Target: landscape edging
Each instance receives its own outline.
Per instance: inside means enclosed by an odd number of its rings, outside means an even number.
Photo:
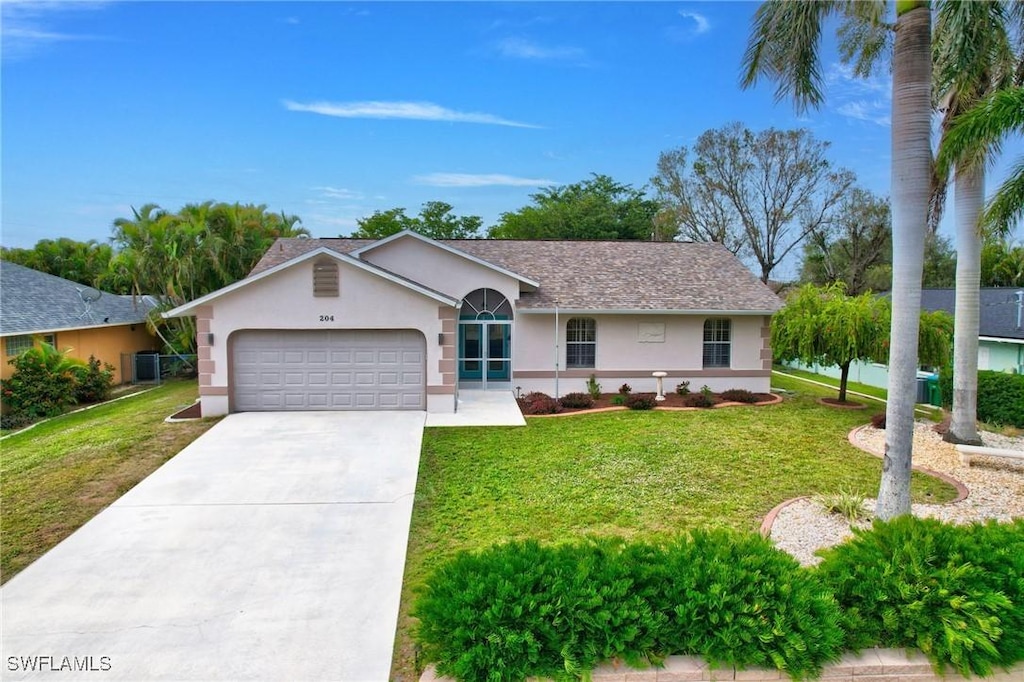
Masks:
[[[721,408],[746,406],[755,407],[775,405],[783,402],[783,396],[773,393],[772,399],[753,403],[746,403],[730,401],[719,403],[709,408],[687,407],[670,407],[656,406],[651,410],[641,410],[645,411],[696,411]],[[528,418],[537,418],[566,417],[580,415],[629,410],[626,406],[614,406],[610,407],[595,408],[550,414],[523,415]]]
[[[824,666],[820,679],[830,682],[847,682],[863,680],[874,682],[948,682],[967,679],[955,673],[944,676],[936,673],[927,658],[917,650],[874,648],[855,653],[846,653],[837,662]],[[676,682],[705,680],[765,682],[791,679],[785,672],[775,669],[752,668],[742,669],[728,667],[712,669],[704,659],[692,656],[668,656],[662,668],[635,669],[623,664],[605,663],[594,670],[590,679],[595,682]],[[987,682],[1020,682],[1024,677],[1024,663],[1019,663],[1006,671],[1000,670],[983,679]],[[427,666],[420,678],[420,682],[455,682],[452,678],[438,676],[433,666]]]

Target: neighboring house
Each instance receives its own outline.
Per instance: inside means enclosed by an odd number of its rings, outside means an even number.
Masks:
[[[193,315],[197,318],[200,388],[204,416],[252,410],[401,409],[454,412],[459,388],[541,391],[554,395],[583,390],[591,374],[611,393],[627,382],[637,391],[654,391],[653,371],[668,371],[667,390],[686,379],[694,390],[706,384],[716,391],[736,387],[764,393],[770,389],[769,320],[782,302],[724,247],[712,243],[476,240],[437,241],[407,230],[382,240],[280,238],[245,279],[166,313],[167,317]]]
[[[980,314],[978,356],[978,369],[1017,373],[1024,373],[1024,289],[1006,288],[980,288]],[[856,362],[850,368],[850,380],[883,388],[888,385],[888,370],[885,364]],[[944,310],[953,316],[955,308],[955,289],[922,289],[922,309],[929,311]],[[804,368],[824,375],[839,377],[838,367],[805,366],[798,363],[789,363],[795,367]]]
[[[75,358],[86,360],[91,356],[114,366],[114,383],[121,383],[122,355],[159,348],[158,343],[146,328],[146,315],[153,306],[152,301],[102,292],[90,287],[0,259],[0,337],[2,341],[0,375],[6,379],[13,371],[9,360],[36,344],[45,342]]]

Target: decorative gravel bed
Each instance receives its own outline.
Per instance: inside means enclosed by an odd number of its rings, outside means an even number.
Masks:
[[[915,426],[913,464],[946,474],[963,483],[970,490],[967,499],[951,504],[916,504],[912,507],[914,515],[958,523],[987,519],[1007,520],[1024,515],[1024,462],[994,458],[977,457],[970,468],[962,466],[954,446],[943,441],[931,422],[918,422]],[[841,543],[851,536],[850,525],[843,517],[826,513],[814,500],[799,499],[780,510],[771,528],[770,537],[777,546],[793,555],[804,565],[812,565],[821,561],[814,553],[819,549]],[[867,427],[856,432],[856,443],[865,449],[881,454],[884,448],[885,431]],[[1024,451],[1024,437],[1014,438],[984,431],[981,435],[986,446]],[[866,510],[874,510],[875,499],[869,499],[864,502]]]

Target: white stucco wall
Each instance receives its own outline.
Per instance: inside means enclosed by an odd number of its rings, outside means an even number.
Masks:
[[[761,356],[763,316],[731,316],[731,366],[727,369],[703,369],[703,327],[706,316],[684,315],[580,315],[569,312],[559,314],[559,394],[584,390],[587,376],[594,372],[606,392],[614,391],[623,383],[629,383],[635,391],[654,391],[656,383],[650,372],[666,370],[665,390],[674,390],[675,385],[685,379],[690,380],[692,388],[698,389],[706,383],[713,391],[740,388],[766,393],[770,387],[770,377]],[[554,371],[555,315],[526,313],[518,315],[513,338],[513,361],[514,383],[524,391],[536,390],[554,394],[554,378],[539,374],[550,374]],[[596,325],[596,365],[594,369],[566,369],[566,325],[569,319],[577,316],[594,318]]]
[[[367,261],[438,291],[460,300],[473,291],[483,288],[489,288],[499,291],[514,305],[519,296],[519,284],[518,280],[456,254],[451,253],[413,237],[403,237],[366,252],[362,257]]]
[[[312,270],[315,259],[300,263],[227,294],[212,303],[213,315],[208,323],[215,342],[207,351],[213,370],[209,386],[228,388],[233,333],[240,330],[255,329],[413,329],[421,331],[426,339],[426,384],[428,388],[428,410],[449,411],[454,409],[454,395],[430,396],[429,387],[441,386],[443,382],[440,370],[441,348],[438,344],[438,335],[442,330],[442,321],[439,317],[440,302],[352,265],[339,263],[340,296],[336,297],[313,297]],[[204,415],[224,414],[227,410],[227,397],[211,395],[202,397]],[[200,329],[201,343],[204,333]]]

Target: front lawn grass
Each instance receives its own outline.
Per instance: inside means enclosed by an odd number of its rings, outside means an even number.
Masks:
[[[193,402],[197,394],[196,381],[173,381],[144,394],[97,406],[92,409],[51,419],[23,432],[14,434],[0,443],[0,581],[5,581],[65,538],[212,426],[213,420],[167,424],[164,418]]]
[[[656,540],[698,526],[721,526],[754,531],[772,507],[789,498],[844,490],[874,497],[879,485],[881,460],[852,447],[846,439],[850,429],[867,421],[867,414],[819,406],[801,383],[780,377],[775,385],[798,392],[781,405],[678,412],[622,412],[529,419],[526,428],[438,428],[425,431],[409,545],[392,679],[416,680],[415,650],[411,636],[413,621],[409,614],[414,595],[431,571],[462,549],[479,549],[504,540],[532,538],[545,542],[567,541],[591,534]],[[915,502],[943,502],[955,499],[956,491],[944,482],[914,473],[912,492]]]

